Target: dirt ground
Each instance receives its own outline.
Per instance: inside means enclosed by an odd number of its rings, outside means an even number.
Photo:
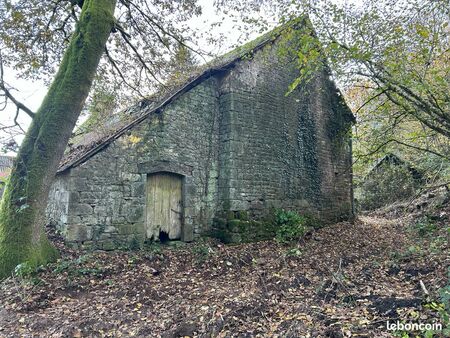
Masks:
[[[32,276],[11,278],[0,284],[0,337],[213,337],[389,337],[402,332],[387,331],[386,322],[442,322],[438,309],[438,291],[448,284],[449,251],[448,242],[448,218],[444,217],[433,229],[422,231],[402,218],[387,219],[379,216],[361,216],[352,224],[343,222],[321,229],[309,234],[299,242],[288,246],[273,241],[230,246],[211,241],[167,246],[152,246],[144,250],[132,252],[96,252],[81,254],[66,249],[59,245],[63,252],[63,259]]]

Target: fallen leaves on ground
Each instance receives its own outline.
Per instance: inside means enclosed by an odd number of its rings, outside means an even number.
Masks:
[[[424,322],[436,320],[423,309],[424,296],[420,281],[424,284],[431,296],[447,283],[448,243],[442,241],[436,250],[407,251],[418,244],[400,219],[391,220],[366,216],[359,219],[353,224],[345,222],[323,228],[292,246],[284,246],[273,241],[227,246],[212,241],[174,246],[154,246],[147,250],[132,252],[93,252],[85,255],[67,249],[61,261],[46,268],[35,276],[25,279],[11,278],[0,284],[0,337],[28,336],[43,337],[158,337],[183,337],[187,336],[216,337],[246,336],[277,337],[388,337],[392,334],[386,330],[386,320],[408,319],[419,314]],[[428,248],[430,239],[421,239],[423,248]]]

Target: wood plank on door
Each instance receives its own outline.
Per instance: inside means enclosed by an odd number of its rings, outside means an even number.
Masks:
[[[180,239],[181,235],[182,217],[183,210],[182,207],[182,179],[179,175],[167,173],[159,173],[149,175],[147,181],[147,238],[158,239],[161,232],[165,232],[170,239]]]

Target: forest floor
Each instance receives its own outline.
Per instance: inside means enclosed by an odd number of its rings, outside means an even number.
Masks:
[[[189,336],[212,337],[253,336],[268,337],[375,337],[407,336],[400,331],[388,331],[386,322],[445,323],[445,316],[439,296],[439,289],[449,286],[449,208],[431,217],[395,215],[389,212],[360,216],[353,224],[344,222],[317,230],[297,243],[287,246],[271,241],[230,246],[211,241],[167,246],[155,246],[139,251],[76,253],[59,245],[63,253],[62,259],[32,276],[9,278],[0,285],[0,337],[131,337],[180,337]]]

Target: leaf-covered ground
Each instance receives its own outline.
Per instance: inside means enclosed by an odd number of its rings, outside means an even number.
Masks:
[[[438,299],[438,289],[448,284],[448,216],[422,231],[421,225],[411,226],[402,218],[393,219],[365,216],[358,219],[354,224],[340,223],[311,233],[298,243],[288,246],[267,242],[230,246],[209,242],[173,246],[154,246],[138,252],[97,252],[81,255],[65,249],[63,259],[31,277],[13,277],[0,284],[0,337],[93,337],[97,336],[118,337],[170,337],[189,336],[212,337],[252,336],[269,337],[391,337],[393,333],[386,330],[386,321],[400,320],[430,323],[442,320],[437,310],[425,304]],[[428,293],[427,297],[420,280]]]

